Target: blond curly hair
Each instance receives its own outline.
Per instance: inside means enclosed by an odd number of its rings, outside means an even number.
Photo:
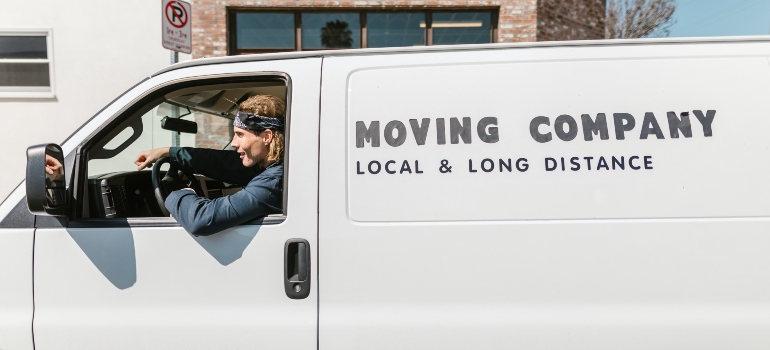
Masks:
[[[241,111],[267,117],[280,119],[285,124],[285,103],[278,97],[271,95],[254,95],[241,103],[239,107]],[[266,160],[269,163],[277,162],[283,160],[284,146],[284,135],[282,131],[274,130],[270,129],[274,134]]]

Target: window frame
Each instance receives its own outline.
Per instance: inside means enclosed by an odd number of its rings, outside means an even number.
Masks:
[[[76,156],[72,168],[72,177],[67,190],[70,203],[69,221],[63,226],[80,228],[93,227],[181,227],[175,219],[160,217],[102,218],[84,217],[89,214],[88,175],[88,152],[101,139],[108,136],[115,127],[121,125],[130,119],[140,117],[147,111],[149,106],[164,100],[164,96],[171,92],[192,87],[200,87],[209,85],[246,83],[269,80],[278,80],[283,81],[286,87],[286,123],[284,155],[284,173],[282,212],[262,218],[251,220],[241,225],[269,225],[282,223],[287,218],[288,186],[288,167],[290,142],[292,93],[292,80],[288,73],[277,71],[260,71],[262,72],[230,73],[184,78],[162,83],[144,92],[128,104],[123,107],[107,121],[95,130],[79,144],[75,152]]]
[[[490,31],[490,43],[495,43],[498,39],[499,6],[473,7],[419,8],[404,7],[400,8],[387,8],[335,7],[313,8],[279,7],[227,7],[226,25],[227,31],[227,55],[233,55],[305,51],[339,50],[343,48],[302,49],[302,13],[310,13],[327,12],[336,13],[359,13],[361,48],[368,48],[368,40],[367,36],[368,28],[367,13],[424,13],[426,25],[425,32],[425,46],[433,46],[433,13],[473,12],[489,12],[491,16]],[[249,12],[263,13],[270,12],[293,13],[295,22],[294,32],[295,44],[294,49],[262,48],[255,48],[241,49],[237,47],[237,22],[236,17],[238,13],[247,13]]]
[[[0,58],[0,63],[48,63],[49,85],[48,91],[25,91],[19,87],[12,86],[6,87],[0,87],[0,98],[53,98],[56,96],[55,89],[55,83],[53,47],[53,33],[52,29],[0,29],[0,36],[34,36],[46,38],[46,59],[8,59]]]

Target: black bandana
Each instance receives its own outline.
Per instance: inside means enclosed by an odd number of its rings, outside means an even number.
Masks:
[[[249,130],[260,131],[268,129],[282,131],[284,128],[284,124],[280,119],[267,117],[244,112],[238,111],[233,122],[233,126],[243,129]]]

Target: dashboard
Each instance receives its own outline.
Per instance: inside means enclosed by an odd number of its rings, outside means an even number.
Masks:
[[[152,172],[148,170],[142,171],[131,171],[110,173],[90,177],[88,181],[88,198],[89,218],[119,218],[142,217],[160,217],[164,216],[155,197],[152,182]],[[196,174],[196,180],[200,183],[206,198],[213,199],[232,194],[239,191],[241,187],[228,184]]]

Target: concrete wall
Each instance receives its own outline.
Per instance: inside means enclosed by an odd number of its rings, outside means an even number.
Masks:
[[[0,175],[0,202],[24,178],[26,159],[26,148],[31,145],[43,143],[60,143],[83,123],[116,97],[131,86],[170,63],[170,53],[161,47],[161,2],[156,0],[114,1],[58,0],[40,0],[32,2],[24,0],[0,0],[0,31],[7,29],[52,29],[54,76],[56,97],[47,99],[20,99],[0,98],[0,163],[3,169]],[[181,60],[190,58],[182,55]]]

